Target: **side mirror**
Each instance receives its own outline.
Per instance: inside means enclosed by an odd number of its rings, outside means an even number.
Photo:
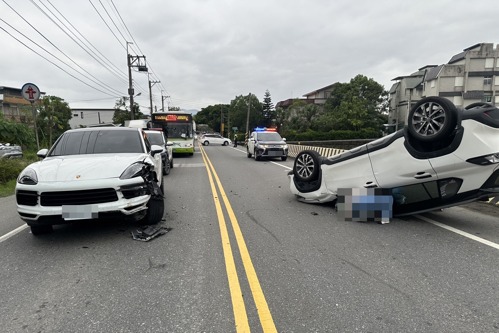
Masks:
[[[157,154],[158,153],[159,153],[163,152],[163,148],[161,146],[157,145],[152,145],[151,148],[151,155],[153,156]]]
[[[282,138],[282,140],[286,142],[286,138]]]
[[[166,144],[166,146],[173,146],[174,145],[173,142],[169,141],[167,141]]]
[[[37,152],[37,156],[41,158],[45,158],[48,152],[48,149],[44,148],[45,149],[42,149]]]

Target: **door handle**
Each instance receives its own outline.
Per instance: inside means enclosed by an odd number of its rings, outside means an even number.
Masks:
[[[433,176],[429,173],[425,172],[418,172],[414,177],[414,178],[419,179],[431,178]]]

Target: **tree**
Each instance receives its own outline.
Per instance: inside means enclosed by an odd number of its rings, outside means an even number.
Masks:
[[[269,90],[266,90],[265,93],[262,105],[263,126],[266,127],[271,127],[273,124],[273,122],[276,118],[276,111],[274,108],[274,104],[272,103],[271,96]]]
[[[0,113],[0,142],[5,143],[9,143],[16,144],[20,145],[24,147],[32,147],[36,146],[34,130],[27,125],[10,120],[5,119],[2,113]]]
[[[116,101],[114,109],[115,111],[113,117],[113,124],[120,124],[123,126],[125,125],[125,121],[131,120],[131,115],[127,107],[128,99],[127,97],[123,97]],[[144,115],[140,111],[140,107],[138,103],[134,102],[133,106],[134,110],[134,119],[143,119]]]
[[[347,130],[358,131],[362,129],[372,129],[381,130],[383,123],[387,123],[384,115],[382,114],[386,113],[386,101],[388,93],[385,91],[383,86],[373,80],[359,74],[348,83],[336,83],[334,87],[331,95],[326,102],[324,115],[317,120],[315,127],[323,131],[328,131],[328,129],[339,130]]]
[[[72,117],[72,113],[70,107],[64,100],[59,97],[53,96],[44,96],[39,106],[37,118],[37,124],[40,140],[42,142],[47,146],[51,146],[55,140],[57,138],[64,132],[70,128],[69,121]]]
[[[245,131],[250,132],[256,127],[259,126],[264,126],[262,107],[262,105],[255,95],[250,93],[247,97],[242,95],[234,97],[236,98],[231,101],[230,107],[230,111],[231,127],[238,127],[240,133]],[[249,113],[249,123],[248,120],[248,111]]]

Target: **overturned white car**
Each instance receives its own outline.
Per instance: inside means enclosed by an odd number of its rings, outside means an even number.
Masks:
[[[308,150],[299,153],[295,160],[293,169],[289,174],[291,191],[300,201],[312,203],[330,202],[337,199],[339,188],[377,188],[388,189],[393,197],[393,215],[397,216],[418,213],[457,205],[491,197],[499,194],[499,109],[487,103],[475,103],[463,109],[458,109],[449,100],[439,97],[428,97],[421,100],[411,109],[406,127],[390,135],[332,157],[321,157],[317,152]]]

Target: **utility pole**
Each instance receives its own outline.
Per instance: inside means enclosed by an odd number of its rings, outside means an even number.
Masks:
[[[132,74],[131,67],[137,67],[139,72],[148,71],[148,70],[145,64],[145,56],[133,56],[129,54],[128,45],[133,43],[127,41],[127,60],[129,79],[129,84],[128,91],[130,102],[130,106],[131,120],[134,120],[134,92],[133,85]]]
[[[153,112],[152,95],[152,86],[157,83],[160,83],[160,81],[154,81],[148,80],[149,84],[149,88],[150,104],[150,112],[151,116]],[[149,74],[148,72],[148,76],[149,78]]]
[[[245,141],[246,145],[249,137],[249,127],[250,109],[251,103],[250,96],[251,98],[251,93],[249,93],[248,98],[248,109],[247,113],[246,128]]]

